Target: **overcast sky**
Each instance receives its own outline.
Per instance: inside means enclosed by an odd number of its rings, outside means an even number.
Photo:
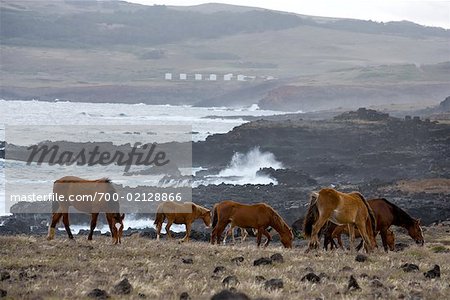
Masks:
[[[406,0],[297,0],[264,0],[260,1],[252,0],[213,0],[209,1],[201,0],[127,0],[125,1],[151,5],[155,4],[176,5],[194,5],[211,2],[215,2],[249,6],[261,7],[270,9],[293,12],[301,14],[320,16],[352,18],[379,21],[393,21],[408,20],[424,25],[450,28],[450,0],[446,1],[440,0],[430,1]]]

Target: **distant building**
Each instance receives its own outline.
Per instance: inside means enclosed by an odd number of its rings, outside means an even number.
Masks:
[[[202,74],[195,74],[195,80],[199,80],[198,81],[202,80]]]
[[[182,80],[187,80],[187,74],[185,73],[180,73],[179,75],[179,79]]]
[[[165,73],[165,80],[172,80],[172,73]]]
[[[231,74],[225,74],[224,77],[225,82],[226,81],[230,81],[232,79],[233,75],[234,74],[229,73]]]
[[[246,80],[246,76],[241,74],[237,75],[237,80],[240,81],[245,81]]]
[[[211,81],[216,81],[217,79],[217,75],[215,74],[210,74],[209,79]]]

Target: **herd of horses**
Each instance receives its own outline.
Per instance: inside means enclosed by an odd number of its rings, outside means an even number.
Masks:
[[[264,203],[250,204],[243,204],[233,201],[223,201],[214,205],[212,211],[206,208],[191,202],[182,203],[172,202],[163,202],[158,206],[154,223],[159,241],[164,220],[168,220],[165,227],[167,238],[171,240],[170,228],[172,224],[186,224],[186,234],[182,241],[188,242],[192,223],[200,218],[208,228],[212,225],[211,238],[211,244],[220,243],[223,232],[228,227],[224,241],[228,235],[232,235],[234,240],[234,230],[237,226],[241,231],[245,237],[248,229],[252,229],[256,236],[257,245],[260,246],[263,234],[266,238],[265,247],[273,240],[269,231],[273,229],[279,234],[282,245],[287,248],[293,248],[294,233],[298,234],[299,228],[305,238],[310,239],[307,251],[319,248],[319,237],[324,235],[324,246],[326,250],[331,243],[331,249],[337,246],[334,239],[338,240],[339,247],[343,247],[341,236],[344,232],[349,236],[350,250],[353,251],[355,237],[361,237],[362,241],[356,249],[364,248],[369,253],[377,246],[376,236],[380,234],[384,250],[394,250],[395,239],[394,234],[390,229],[392,225],[405,228],[417,244],[423,245],[424,241],[420,221],[411,217],[408,213],[384,198],[367,200],[359,192],[343,193],[330,188],[325,188],[312,193],[308,209],[305,217],[295,222],[291,228],[272,207]],[[119,201],[106,201],[95,196],[99,194],[112,193],[116,192],[112,183],[109,179],[86,180],[78,177],[68,176],[54,181],[53,193],[68,199],[70,195],[88,195],[93,197],[91,201],[53,201],[53,207],[52,218],[49,226],[48,241],[55,237],[55,228],[61,218],[69,238],[73,239],[69,224],[69,207],[72,206],[79,211],[92,214],[88,239],[91,240],[95,229],[99,213],[104,211],[114,244],[120,243],[123,232],[125,215],[120,213]]]

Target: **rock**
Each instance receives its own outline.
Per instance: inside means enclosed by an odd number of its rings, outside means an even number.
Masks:
[[[237,277],[233,275],[231,275],[226,277],[225,277],[222,282],[223,286],[228,287],[236,286],[240,283]]]
[[[284,261],[284,260],[283,256],[279,253],[276,253],[271,256],[270,255],[270,260],[271,258],[272,262],[279,263],[283,263]]]
[[[375,288],[379,288],[384,287],[383,283],[378,279],[375,279],[371,281],[370,284],[371,286]]]
[[[440,278],[440,267],[439,265],[435,265],[433,269],[426,272],[424,274],[425,277],[431,279],[436,278]]]
[[[144,299],[146,299],[147,298],[146,294],[142,293],[138,293],[139,298]]]
[[[404,272],[412,272],[419,271],[419,267],[417,265],[409,263],[406,263],[401,266],[401,268],[402,268]]]
[[[91,298],[100,299],[106,299],[110,298],[108,294],[105,290],[100,290],[102,289],[95,288],[87,294],[87,297]]]
[[[344,266],[342,269],[342,271],[347,272],[353,271],[353,268],[352,268],[348,266]]]
[[[354,278],[352,274],[349,279],[348,285],[347,287],[347,291],[361,290],[359,289],[361,289],[355,278]]]
[[[3,298],[7,296],[7,291],[6,290],[0,289],[0,298]]]
[[[367,261],[368,257],[366,255],[362,254],[358,254],[355,259],[355,261],[359,262],[363,262]]]
[[[268,265],[272,264],[272,260],[270,258],[266,257],[262,257],[254,261],[253,265],[256,266],[264,265]]]
[[[182,294],[181,292],[180,299],[181,300],[190,300],[191,298],[187,292],[183,292]]]
[[[113,290],[115,294],[122,295],[130,294],[132,290],[132,286],[129,282],[127,278],[123,278],[119,283],[114,286]]]
[[[284,285],[282,279],[270,279],[265,282],[265,289],[270,290],[282,289]]]
[[[246,294],[239,292],[232,291],[225,289],[216,294],[212,296],[211,300],[250,300],[250,296],[249,298]]]
[[[183,258],[182,261],[183,263],[188,264],[193,264],[193,259],[191,258]]]
[[[232,257],[231,262],[238,264],[236,265],[240,265],[244,260],[244,257],[240,256],[238,257],[233,258]]]
[[[217,266],[214,270],[213,272],[214,274],[222,272],[223,272],[227,269],[223,266]]]
[[[302,282],[307,281],[315,283],[319,283],[321,278],[315,274],[313,273],[309,273],[307,274],[301,278],[301,280]]]
[[[261,283],[266,281],[266,278],[264,276],[258,275],[256,277],[255,275],[255,280],[256,282]]]
[[[1,270],[0,273],[0,281],[3,281],[8,279],[11,278],[10,273],[4,270]]]
[[[405,243],[403,243],[399,242],[401,243],[396,243],[395,246],[395,251],[402,251],[407,248],[409,247],[409,245]]]

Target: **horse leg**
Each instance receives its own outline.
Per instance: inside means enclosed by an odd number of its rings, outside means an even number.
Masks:
[[[160,235],[162,227],[162,222],[164,221],[159,222],[159,220],[156,225],[157,236],[156,238],[158,242],[160,239]]]
[[[318,247],[319,243],[319,239],[318,235],[320,231],[327,221],[329,217],[329,215],[327,216],[320,215],[318,219],[314,225],[313,226],[311,237],[311,240],[309,244],[309,249],[316,248]]]
[[[262,231],[262,235],[263,234],[266,236],[267,240],[264,245],[264,247],[267,247],[269,244],[271,240],[271,236],[269,232],[265,229],[260,230]],[[258,232],[260,231],[259,229]]]
[[[166,233],[168,239],[172,239],[171,233],[170,232],[170,228],[173,223],[173,220],[169,219],[168,220],[168,221],[165,227]]]
[[[366,222],[364,221],[362,222],[360,222],[356,223],[357,228],[364,242],[364,246],[366,250],[367,253],[370,253],[372,250],[373,249],[372,245],[371,241],[372,242],[367,232]]]
[[[51,224],[50,224],[48,233],[47,240],[51,240],[54,239],[55,234],[56,230],[55,228],[58,223],[60,220],[62,216],[62,213],[57,212],[52,214],[52,219]]]
[[[348,224],[349,240],[350,247],[350,251],[353,255],[355,249],[354,248],[355,231],[355,227],[354,224]]]
[[[338,234],[340,235],[337,235],[337,239],[339,247],[335,247],[338,248],[340,248],[344,250],[345,250],[344,246],[343,245],[342,238],[342,234]]]
[[[387,229],[385,228],[381,228],[380,233],[382,241],[383,247],[385,252],[388,252],[387,234]]]
[[[257,236],[257,246],[259,247],[261,243],[262,235],[262,230],[260,229],[258,229]]]
[[[218,223],[216,226],[216,236],[215,236],[217,244],[220,244],[220,240],[223,232],[228,224],[229,223]]]
[[[88,238],[88,240],[92,240],[93,233],[95,229],[99,213],[92,213],[90,228],[90,232]]]
[[[186,224],[186,233],[185,237],[180,241],[182,242],[189,242],[189,240],[191,229],[191,224],[192,223],[188,222]]]
[[[246,229],[242,228],[241,229],[241,242],[243,243],[246,239],[248,235],[248,233]]]
[[[73,239],[74,238],[71,232],[69,224],[69,215],[66,211],[66,213],[63,213],[63,221],[65,228],[66,232],[67,232],[69,239]]]

